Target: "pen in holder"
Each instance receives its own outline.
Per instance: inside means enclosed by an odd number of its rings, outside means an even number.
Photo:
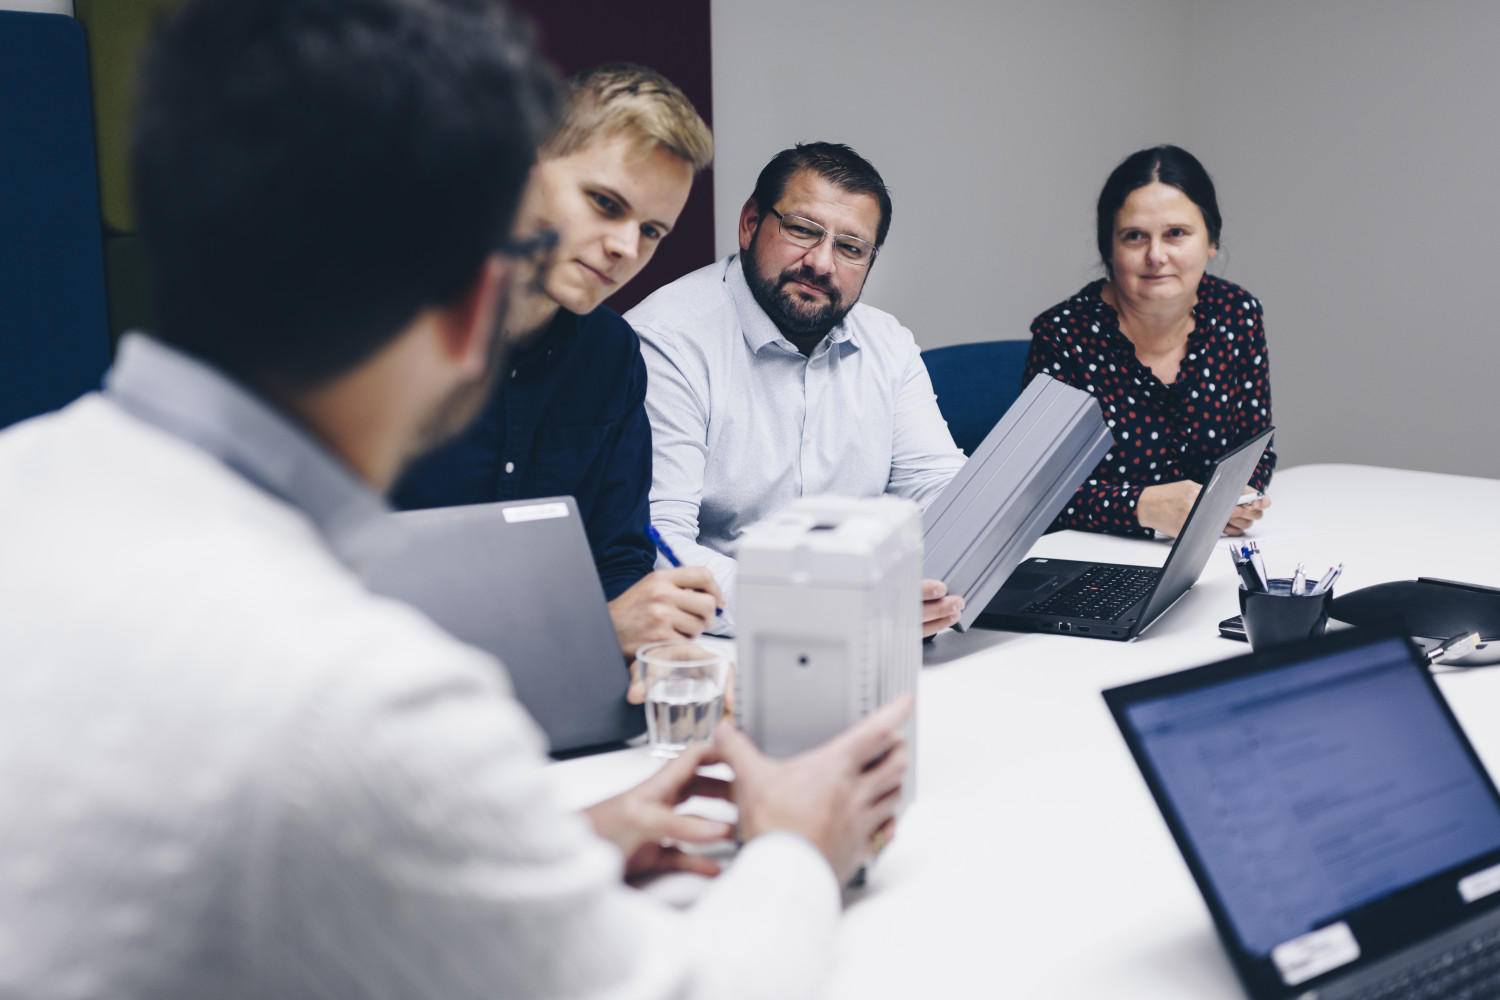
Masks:
[[[1253,649],[1258,651],[1277,645],[1322,635],[1325,630],[1333,597],[1332,588],[1317,593],[1293,592],[1293,580],[1277,578],[1266,581],[1266,590],[1239,589],[1239,603],[1246,634]]]

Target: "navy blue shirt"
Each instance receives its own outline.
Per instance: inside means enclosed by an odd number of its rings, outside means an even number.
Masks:
[[[396,506],[407,509],[571,495],[578,505],[606,597],[611,600],[652,570],[656,552],[643,530],[649,518],[649,493],[652,476],[650,427],[644,406],[647,374],[635,332],[619,314],[602,306],[581,317],[562,309],[535,344],[511,354],[479,418],[456,439],[416,463],[399,482],[391,497]]]

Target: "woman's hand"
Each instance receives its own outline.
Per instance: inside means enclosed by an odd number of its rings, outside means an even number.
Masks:
[[[1137,518],[1141,525],[1175,538],[1179,535],[1202,487],[1198,484],[1188,480],[1143,488],[1137,503]],[[1248,504],[1235,507],[1224,530],[1225,535],[1239,536],[1263,516],[1263,511],[1271,504],[1269,498],[1262,498]],[[1241,494],[1256,492],[1251,487],[1246,486]]]
[[[1258,520],[1263,516],[1263,511],[1271,504],[1271,500],[1265,496],[1250,503],[1235,507],[1224,533],[1233,536],[1241,535]],[[1252,494],[1256,492],[1252,487],[1246,486],[1241,495]]]
[[[1150,486],[1143,489],[1137,501],[1137,519],[1143,527],[1152,529],[1174,538],[1178,536],[1202,488],[1199,484],[1188,480]]]

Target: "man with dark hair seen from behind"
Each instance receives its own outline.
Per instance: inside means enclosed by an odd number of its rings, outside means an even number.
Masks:
[[[649,378],[646,404],[653,438],[652,520],[684,563],[711,569],[729,606],[715,630],[733,628],[736,563],[731,554],[743,530],[802,496],[833,494],[860,497],[892,493],[926,505],[935,500],[965,461],[937,407],[931,383],[912,334],[889,314],[858,301],[890,227],[892,208],[886,185],[874,166],[846,145],[818,141],[784,149],[764,167],[738,221],[739,252],[661,288],[625,316],[641,337]],[[927,637],[955,623],[964,603],[938,580],[923,581],[923,632]]]
[[[0,821],[0,995],[32,997],[776,997],[812,995],[820,982],[839,908],[838,886],[888,837],[907,755],[897,735],[910,701],[891,707],[803,758],[771,762],[726,726],[712,752],[735,770],[733,785],[696,775],[709,750],[687,752],[645,783],[578,816],[561,812],[548,793],[541,736],[512,697],[501,665],[445,635],[413,609],[368,594],[351,564],[390,524],[382,492],[415,454],[463,426],[498,370],[514,263],[528,252],[510,234],[521,188],[551,114],[553,85],[507,13],[487,0],[191,0],[167,20],[148,57],[132,151],[140,224],[157,283],[161,328],[125,338],[104,391],[0,434],[0,781],[13,804]],[[673,868],[715,873],[713,862],[663,844],[724,838],[727,826],[672,811],[688,794],[731,795],[739,808],[741,856],[690,911],[673,911],[622,881]]]

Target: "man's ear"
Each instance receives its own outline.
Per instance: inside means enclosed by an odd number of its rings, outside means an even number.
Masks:
[[[468,288],[453,303],[441,310],[440,330],[444,350],[463,376],[477,378],[484,373],[492,338],[502,336],[500,314],[508,299],[507,290],[512,270],[512,261],[498,254],[491,254],[485,260]]]
[[[749,249],[750,243],[760,222],[761,213],[755,199],[751,196],[743,205],[740,216],[738,230],[739,245],[741,250],[745,251]]]

